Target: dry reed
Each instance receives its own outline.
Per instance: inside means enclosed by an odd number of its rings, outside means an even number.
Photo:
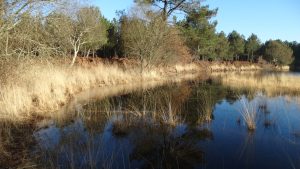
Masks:
[[[228,74],[224,74],[220,76],[221,82],[223,84],[232,87],[240,89],[245,88],[258,90],[263,91],[268,95],[273,95],[285,93],[300,93],[300,85],[296,85],[300,83],[300,76],[289,75],[285,74],[272,74],[264,75],[260,76],[256,74],[250,73],[240,74],[230,73]]]
[[[240,113],[244,120],[246,124],[249,131],[252,131],[256,129],[256,114],[257,116],[256,104],[254,103],[249,103],[244,97],[240,97],[240,101],[241,107]]]
[[[1,90],[0,93],[0,119],[7,119],[20,120],[25,119],[34,113],[42,114],[59,110],[64,105],[77,93],[94,87],[113,86],[123,84],[139,84],[147,82],[160,81],[167,81],[173,78],[169,74],[171,68],[165,69],[154,69],[143,71],[142,77],[140,74],[140,70],[132,68],[132,69],[125,70],[115,65],[99,63],[97,65],[83,66],[76,66],[70,69],[67,65],[59,64],[52,64],[30,63],[26,68],[18,69],[18,67],[10,73],[13,76],[6,76],[5,83],[0,83]],[[181,71],[191,70],[193,66],[187,65],[187,69],[184,69],[184,66],[177,66],[181,67]]]

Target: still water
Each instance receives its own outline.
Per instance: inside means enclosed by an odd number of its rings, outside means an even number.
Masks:
[[[300,168],[300,99],[296,93],[272,94],[253,89],[241,88],[234,88],[222,85],[217,79],[208,78],[204,80],[196,80],[179,83],[170,83],[166,85],[153,88],[122,92],[99,99],[92,99],[82,103],[77,102],[73,109],[68,109],[64,116],[55,116],[36,120],[35,124],[24,127],[18,134],[11,134],[10,138],[25,133],[28,141],[20,145],[15,145],[11,148],[19,149],[15,152],[26,151],[26,165],[35,168],[93,168],[152,169],[190,168],[209,169],[234,169],[249,168],[264,169],[269,168],[288,169]],[[255,130],[249,130],[243,116],[246,110],[250,112],[255,112]]]

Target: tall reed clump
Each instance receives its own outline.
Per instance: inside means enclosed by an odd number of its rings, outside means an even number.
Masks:
[[[256,128],[256,121],[257,111],[256,104],[253,102],[250,103],[245,97],[239,97],[239,102],[241,106],[240,113],[242,117],[246,124],[249,131],[254,131]]]
[[[210,89],[209,91],[202,91],[199,93],[200,99],[200,103],[199,108],[198,110],[200,114],[198,119],[198,123],[207,122],[211,122],[212,118],[212,117],[214,106],[211,94],[211,93]]]
[[[169,102],[168,105],[168,110],[162,111],[161,116],[161,121],[163,124],[167,124],[172,126],[176,126],[177,125],[181,122],[184,121],[173,111],[175,110],[172,110],[171,102]]]

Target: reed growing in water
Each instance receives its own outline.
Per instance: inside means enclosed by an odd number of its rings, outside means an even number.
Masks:
[[[240,97],[240,102],[241,106],[240,113],[242,117],[246,124],[249,131],[254,131],[256,128],[256,118],[257,114],[256,105],[255,103],[249,103],[244,97]]]

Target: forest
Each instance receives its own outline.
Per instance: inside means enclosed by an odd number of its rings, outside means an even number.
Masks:
[[[192,0],[174,1],[156,0],[152,1],[146,0],[136,0],[134,7],[126,11],[117,11],[119,17],[112,20],[105,19],[98,7],[92,6],[83,2],[56,0],[1,0],[0,9],[0,44],[1,50],[0,56],[2,64],[6,64],[4,60],[20,60],[28,58],[48,58],[71,58],[70,65],[74,65],[77,57],[127,58],[136,60],[146,65],[165,64],[172,64],[177,62],[198,61],[204,60],[211,61],[241,61],[270,63],[276,65],[290,65],[295,69],[300,67],[299,43],[279,40],[269,40],[262,43],[255,33],[247,37],[234,30],[227,35],[223,32],[216,32],[217,21],[213,19],[218,14],[218,9],[210,9],[208,5],[202,5],[202,1]],[[176,13],[180,13],[185,17],[179,21]]]

